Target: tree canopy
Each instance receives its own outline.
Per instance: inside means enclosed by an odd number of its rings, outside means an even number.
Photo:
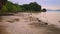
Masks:
[[[2,13],[15,12],[46,12],[46,9],[41,9],[41,5],[40,5],[36,2],[32,2],[28,4],[25,4],[21,5],[15,4],[9,1],[5,0],[2,1],[0,0],[0,2],[3,6],[1,12]],[[0,6],[1,6],[1,5],[0,4]]]
[[[26,10],[27,12],[27,10],[32,11],[40,11],[41,10],[41,6],[36,3],[37,2],[31,2],[33,3],[27,4],[22,5],[25,11]]]
[[[3,5],[5,5],[7,1],[8,0],[0,0],[0,11],[2,9]]]

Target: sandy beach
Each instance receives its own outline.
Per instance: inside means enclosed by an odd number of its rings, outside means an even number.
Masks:
[[[55,20],[54,18],[52,19],[53,15],[57,15],[57,13],[18,13],[18,14],[14,14],[14,16],[2,16],[3,19],[2,22],[0,22],[0,30],[1,30],[0,34],[60,34],[60,28],[58,28],[60,26],[59,23],[57,23],[57,21],[55,21],[55,24],[54,21],[52,21],[53,19]],[[59,17],[59,15],[58,16],[54,16],[54,17]],[[52,17],[48,16],[51,15]],[[49,17],[49,20],[48,20]],[[58,14],[59,14],[59,13]],[[51,14],[52,14],[52,15]],[[51,22],[51,23],[50,23]],[[53,22],[53,23],[52,23]],[[47,23],[47,24],[46,24]],[[1,33],[2,32],[2,33]]]

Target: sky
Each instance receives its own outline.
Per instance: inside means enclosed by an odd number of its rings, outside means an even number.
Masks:
[[[13,2],[14,3],[21,4],[19,5],[25,4],[29,4],[31,2],[37,2],[40,6],[41,4],[42,8],[50,9],[55,10],[56,10],[60,9],[60,0],[7,0]]]

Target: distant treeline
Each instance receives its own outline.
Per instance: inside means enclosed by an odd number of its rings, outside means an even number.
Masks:
[[[8,12],[6,13],[11,12],[46,12],[46,11],[45,7],[44,9],[42,9],[40,4],[39,6],[36,2],[32,2],[28,4],[25,4],[21,5],[15,4],[9,1],[8,0],[4,6],[3,4],[3,7],[1,11],[1,13],[5,13]]]

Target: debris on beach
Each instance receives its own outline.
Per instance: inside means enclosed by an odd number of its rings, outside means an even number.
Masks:
[[[59,22],[60,24],[60,21],[58,21]]]
[[[15,21],[10,20],[6,22],[12,23]]]
[[[15,18],[14,21],[19,21],[21,19]]]
[[[7,20],[6,21],[10,23],[12,23],[20,21],[20,19],[16,18],[15,19]]]
[[[12,16],[11,18],[9,15],[8,18],[6,18],[4,17],[6,22],[9,22],[7,23],[8,25],[7,26],[8,26],[7,31],[10,32],[11,34],[60,34],[60,29],[59,28],[55,27],[55,25],[52,24],[52,25],[49,25],[49,23],[48,22],[46,22],[38,18],[39,17],[31,16],[29,15],[27,16],[25,14],[22,15],[22,14],[20,14],[21,16],[18,16],[16,17],[16,16]],[[23,15],[25,16],[23,17]],[[2,27],[2,26],[1,26]],[[5,29],[5,28],[4,29]],[[5,30],[4,31],[5,31]]]

